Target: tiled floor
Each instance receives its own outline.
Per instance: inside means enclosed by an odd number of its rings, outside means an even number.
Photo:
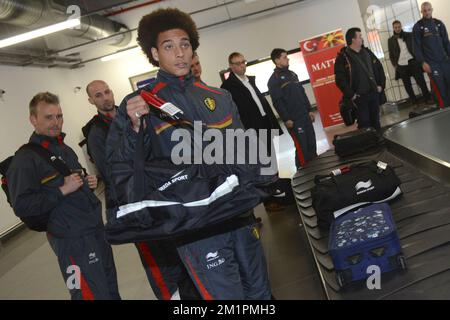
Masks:
[[[300,224],[300,217],[295,206],[287,207],[285,211],[267,214],[262,205],[256,209],[256,215],[262,217],[263,223],[261,234],[268,264],[269,276],[274,296],[278,299],[288,300],[307,299],[325,299],[320,281],[303,229]],[[59,270],[56,259],[47,242],[45,234],[33,232],[25,229],[0,246],[0,299],[68,299],[69,295]],[[136,250],[133,245],[113,246],[118,276],[119,288],[123,299],[156,299],[148,284]],[[324,131],[319,116],[315,124],[318,143],[318,152],[322,153],[328,150],[334,135],[354,129],[355,128],[337,127]],[[394,106],[384,106],[382,121],[384,125],[392,124],[406,118],[409,110],[399,110]]]

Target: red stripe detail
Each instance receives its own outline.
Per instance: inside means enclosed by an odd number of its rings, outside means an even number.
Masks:
[[[7,182],[7,178],[6,177],[2,177],[1,180],[1,184],[3,185],[7,185],[8,183]]]
[[[57,139],[57,140],[59,144],[59,145],[63,145],[63,137],[62,136],[58,136]]]
[[[150,250],[150,249],[146,243],[138,243],[138,249],[140,250],[143,257],[148,266],[157,285],[159,289],[164,300],[170,300],[172,296],[165,282],[160,269],[157,264]]]
[[[290,132],[292,138],[294,142],[296,149],[298,158],[301,166],[304,167],[306,163],[302,150],[300,143],[294,133]]]
[[[81,291],[83,300],[95,300],[94,296],[90,288],[81,271],[81,267],[80,270],[80,277]],[[72,265],[77,266],[79,267],[74,260],[72,256],[68,257],[70,258]]]
[[[213,298],[207,290],[199,278],[192,265],[189,258],[186,257],[186,261],[188,265],[189,269],[191,273],[194,278],[194,280],[197,284],[201,294],[205,301],[206,300],[214,300]]]
[[[209,126],[218,126],[223,124],[231,120],[232,119],[232,115],[231,114],[228,116],[223,120],[219,122],[215,123],[209,124]]]
[[[46,149],[48,149],[50,144],[49,141],[45,140],[41,142],[41,146],[45,148]]]
[[[223,93],[210,88],[205,86],[201,83],[199,82],[195,82],[194,85],[195,86],[200,88],[214,93],[219,95],[223,95]]]
[[[439,107],[442,109],[444,108],[444,102],[439,90],[439,89],[434,80],[430,76],[430,81],[432,89],[435,93],[438,100]]]
[[[167,86],[167,83],[162,82],[158,82],[155,86],[152,91],[153,94],[157,94],[160,90]]]

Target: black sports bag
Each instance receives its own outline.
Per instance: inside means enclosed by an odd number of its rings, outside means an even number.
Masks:
[[[373,203],[387,202],[395,198],[401,194],[400,181],[393,169],[385,163],[381,162],[370,161],[335,170],[329,175],[315,177],[315,185],[311,192],[312,196],[312,204],[316,213],[319,227],[325,229],[329,229],[331,222],[336,218],[352,209]]]
[[[258,165],[175,165],[168,159],[145,159],[143,147],[143,130],[140,129],[133,162],[123,162],[111,163],[111,188],[116,201],[107,211],[106,238],[112,244],[132,243],[141,241],[174,238],[181,236],[188,236],[190,233],[206,227],[214,226],[233,217],[246,213],[264,201],[269,196],[265,191],[267,186],[277,180],[278,176],[262,176]]]
[[[333,144],[335,147],[335,152],[338,156],[343,157],[349,156],[364,152],[373,149],[378,148],[382,146],[382,139],[379,134],[375,129],[371,128],[365,128],[339,135],[334,136]]]

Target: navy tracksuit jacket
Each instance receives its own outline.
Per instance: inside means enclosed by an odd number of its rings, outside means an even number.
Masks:
[[[424,18],[415,24],[413,29],[414,39],[414,54],[417,60],[421,65],[425,62],[429,64],[432,70],[431,77],[438,88],[439,92],[446,107],[450,106],[450,42],[446,27],[442,21],[435,19],[426,19]]]
[[[203,299],[270,299],[271,295],[264,254],[257,230],[254,216],[251,212],[223,222],[218,226],[211,226],[184,237],[173,240],[180,258]],[[156,81],[144,89],[152,92],[167,102],[171,102],[183,111],[185,120],[192,122],[201,121],[209,127],[220,130],[242,128],[236,107],[229,93],[225,90],[209,87],[202,83],[194,81],[192,76],[177,78],[160,69]],[[112,124],[108,135],[106,147],[108,163],[116,162],[131,161],[134,154],[137,138],[136,132],[132,130],[131,123],[126,112],[126,101],[140,93],[136,92],[125,98],[120,107],[118,114]],[[170,139],[176,128],[170,120],[166,121],[150,114],[147,118],[150,124],[144,138],[146,157],[157,157],[170,158],[172,149],[179,143]]]
[[[44,159],[33,151],[28,149],[21,149],[16,154],[7,173],[8,184],[14,212],[19,217],[40,215],[49,212],[50,216],[47,228],[47,237],[50,244],[57,257],[62,274],[70,292],[72,299],[92,300],[97,299],[120,299],[118,291],[116,271],[111,248],[105,239],[101,210],[101,203],[86,183],[77,191],[64,196],[58,188],[64,184],[64,177],[60,174]],[[69,169],[78,171],[81,167],[74,151],[63,142],[64,134],[57,138],[53,138],[33,133],[29,142],[39,144],[64,161]],[[80,272],[75,271],[74,266],[78,267]]]
[[[317,156],[317,149],[315,131],[311,120],[309,114],[312,110],[311,105],[306,95],[305,91],[296,74],[287,68],[276,68],[268,83],[269,92],[274,106],[284,123],[291,119],[294,123],[294,128],[289,130],[296,147],[296,157],[297,167],[304,166],[305,163],[313,159]]]

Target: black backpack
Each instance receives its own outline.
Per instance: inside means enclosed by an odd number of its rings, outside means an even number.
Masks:
[[[82,131],[84,138],[79,144],[80,148],[87,144],[87,153],[91,162],[94,163],[94,161],[91,155],[89,150],[88,139],[89,134],[93,126],[95,126],[101,129],[106,133],[108,132],[109,128],[109,124],[104,121],[97,115],[95,115],[82,129]]]
[[[55,156],[48,150],[38,144],[34,143],[29,143],[20,147],[18,151],[24,149],[31,150],[40,156],[59,172],[62,176],[67,176],[71,174],[71,171],[63,161]],[[43,232],[47,230],[47,226],[50,214],[49,212],[38,215],[26,217],[19,217],[24,224],[29,228],[34,231]],[[13,160],[14,156],[11,156],[1,162],[0,165],[1,182],[2,190],[6,193],[7,200],[12,208],[12,204],[9,192],[8,183],[6,176],[6,174]]]

